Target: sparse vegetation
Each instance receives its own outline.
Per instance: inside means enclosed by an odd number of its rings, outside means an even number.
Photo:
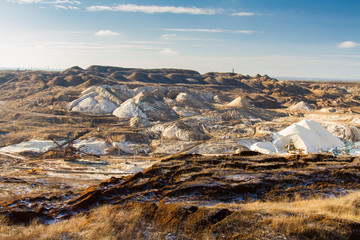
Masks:
[[[253,138],[272,140],[271,134],[307,116],[324,120],[332,119],[355,128],[359,126],[359,83],[298,82],[282,81],[259,75],[253,77],[227,73],[212,73],[202,74],[190,70],[160,69],[146,70],[96,66],[85,69],[74,67],[62,72],[46,72],[16,71],[0,72],[0,147],[35,139],[48,139],[50,134],[57,140],[64,140],[70,134],[89,129],[86,139],[94,137],[111,144],[117,142],[122,144],[113,146],[112,156],[106,156],[97,161],[85,159],[81,162],[65,162],[51,154],[43,159],[18,158],[6,154],[0,159],[2,192],[0,200],[0,239],[199,239],[360,239],[360,225],[359,158],[349,156],[335,157],[331,155],[294,155],[289,157],[260,155],[245,148],[238,139]],[[111,86],[122,85],[108,90],[118,101],[116,107],[131,98],[150,99],[143,104],[148,110],[149,120],[145,122],[119,118],[111,114],[100,114],[69,111],[69,103],[81,96],[81,92],[89,87],[104,84]],[[288,107],[305,99],[313,108],[310,113],[299,111],[289,114]],[[139,163],[137,167],[146,171],[126,176],[114,174],[125,165],[130,167]],[[152,158],[146,153],[140,157],[141,151],[124,152],[125,146],[134,150],[136,146],[151,148]],[[344,136],[354,141],[359,138],[344,128]],[[181,114],[173,118],[167,116],[175,107]],[[94,94],[89,100],[102,101],[104,96]],[[158,107],[167,104],[165,114],[160,114]],[[321,108],[331,108],[331,112],[317,110]],[[227,155],[210,155],[216,153],[230,153]],[[147,168],[152,161],[157,162],[154,166]],[[32,171],[36,168],[44,171]]]
[[[156,204],[141,203],[118,206],[105,205],[94,209],[87,213],[77,215],[69,219],[47,225],[33,222],[29,225],[11,225],[5,218],[1,216],[0,231],[0,239],[111,239],[195,239],[244,239],[260,239],[264,238],[273,239],[280,237],[284,239],[355,239],[359,230],[360,220],[359,211],[360,191],[345,196],[337,198],[312,199],[306,200],[301,199],[290,202],[259,202],[247,204],[220,204],[210,207],[198,207],[184,203]]]

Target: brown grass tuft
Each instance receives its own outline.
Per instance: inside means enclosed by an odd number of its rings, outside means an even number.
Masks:
[[[349,194],[350,195],[345,196],[336,198],[335,197],[329,198],[318,198],[305,200],[303,199],[298,199],[292,202],[257,202],[243,205],[245,209],[260,210],[260,209],[270,213],[279,212],[287,212],[310,215],[324,215],[328,217],[333,218],[352,221],[360,223],[360,191]]]

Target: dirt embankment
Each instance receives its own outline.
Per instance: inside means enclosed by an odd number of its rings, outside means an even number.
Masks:
[[[328,155],[310,155],[302,156],[296,155],[289,158],[257,155],[249,151],[236,155],[214,156],[190,155],[181,155],[163,160],[143,172],[131,176],[120,178],[112,178],[77,194],[71,194],[67,196],[44,196],[20,199],[0,205],[0,212],[15,222],[27,222],[33,219],[44,220],[51,220],[67,218],[79,212],[86,211],[98,205],[109,204],[121,205],[139,202],[158,203],[185,202],[205,205],[224,202],[230,203],[234,202],[241,203],[252,202],[256,200],[271,201],[289,199],[293,199],[297,196],[306,197],[338,195],[354,190],[358,190],[359,186],[357,181],[360,176],[358,170],[360,163],[359,158],[349,157],[341,157],[335,158]]]

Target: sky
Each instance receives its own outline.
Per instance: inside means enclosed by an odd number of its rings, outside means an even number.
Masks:
[[[360,79],[360,0],[205,0],[193,1],[185,0],[127,0],[123,1],[99,0],[0,0],[0,68],[14,68],[65,69],[75,65],[85,68],[91,65],[106,65],[124,67],[155,68],[177,68],[197,70],[202,73],[211,72],[230,72],[234,69],[237,73],[253,75],[258,73],[276,77],[290,77],[302,79],[323,78],[345,80]]]

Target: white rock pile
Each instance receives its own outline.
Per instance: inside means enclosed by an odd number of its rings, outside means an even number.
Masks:
[[[289,152],[288,151],[287,147],[291,144],[298,150],[304,153],[315,153],[326,152],[335,147],[340,148],[345,147],[345,144],[337,137],[327,130],[322,126],[318,123],[314,121],[305,119],[301,121],[293,124],[279,132],[274,134],[274,142],[260,142],[253,144],[250,148],[251,150],[260,152],[266,154],[285,153]]]

